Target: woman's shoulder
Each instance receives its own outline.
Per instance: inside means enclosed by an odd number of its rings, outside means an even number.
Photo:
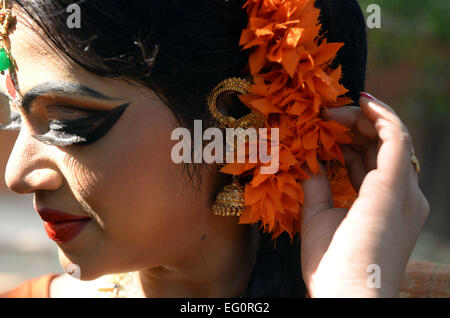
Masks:
[[[82,281],[74,278],[67,274],[47,274],[27,281],[10,291],[4,294],[0,294],[0,298],[106,298],[113,297],[116,285],[120,283],[120,289],[130,289],[134,292],[127,292],[128,297],[142,298],[140,291],[133,291],[137,286],[133,278],[133,284],[130,283],[130,277],[135,277],[133,272],[132,273],[118,274],[105,275],[90,281]]]
[[[49,298],[50,294],[50,287],[51,283],[54,278],[59,276],[61,274],[57,274],[51,273],[53,274],[48,274],[35,278],[26,281],[15,288],[3,294],[0,294],[0,298]]]
[[[408,263],[405,273],[400,291],[400,297],[405,298],[450,298],[450,265],[441,264],[427,261],[412,261]]]
[[[108,277],[108,275],[93,281],[82,281],[74,278],[67,274],[47,274],[26,281],[10,291],[0,295],[0,298],[76,298],[95,297],[93,291],[95,290],[96,282],[100,281],[106,277]]]

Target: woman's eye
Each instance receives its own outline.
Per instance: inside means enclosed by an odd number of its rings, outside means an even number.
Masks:
[[[20,114],[15,112],[11,112],[9,120],[4,120],[4,124],[3,122],[0,122],[0,130],[7,131],[5,130],[12,131],[16,131],[21,129],[22,123]]]
[[[129,105],[128,103],[107,111],[80,111],[66,110],[57,114],[54,112],[48,112],[49,120],[49,131],[45,134],[32,136],[36,139],[47,144],[63,147],[74,145],[88,145],[93,143],[103,137],[114,125]],[[84,113],[85,117],[77,117]],[[64,118],[62,119],[50,119],[52,118]]]

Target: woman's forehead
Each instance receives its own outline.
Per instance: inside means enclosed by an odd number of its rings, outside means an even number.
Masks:
[[[16,71],[20,89],[23,94],[41,83],[58,80],[73,80],[76,73],[73,65],[53,48],[51,46],[49,42],[44,40],[42,35],[38,33],[35,29],[30,27],[29,23],[20,21],[18,17],[18,21],[14,30],[11,32],[9,37],[11,49],[11,53],[16,63]]]
[[[30,28],[30,23],[18,21],[17,25],[10,35],[11,53],[16,63],[17,82],[21,95],[25,95],[30,91],[47,83],[65,83],[82,86],[99,92],[104,95],[118,98],[122,97],[124,82],[118,80],[100,77],[87,71],[72,61],[66,56],[53,47],[50,41],[45,39],[45,35],[36,30],[34,26]],[[6,85],[6,80],[0,80],[0,89],[5,92],[7,88]]]

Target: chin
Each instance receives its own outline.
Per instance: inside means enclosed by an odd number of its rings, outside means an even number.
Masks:
[[[98,260],[98,258],[93,258],[75,257],[66,253],[63,249],[59,247],[58,250],[58,256],[60,264],[65,273],[76,279],[84,281],[88,281],[96,279],[106,274],[108,274],[105,270],[102,265]]]

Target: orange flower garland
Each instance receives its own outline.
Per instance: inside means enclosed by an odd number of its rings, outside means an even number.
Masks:
[[[235,175],[250,174],[251,180],[245,187],[245,201],[246,209],[240,218],[240,224],[252,224],[260,221],[265,231],[271,232],[273,240],[286,231],[292,238],[300,229],[304,198],[301,182],[309,177],[305,171],[306,166],[314,174],[320,173],[319,160],[323,161],[332,191],[335,207],[349,207],[357,196],[349,180],[343,156],[339,145],[351,143],[352,139],[349,129],[334,121],[325,121],[320,116],[321,109],[329,107],[340,107],[352,101],[342,95],[349,91],[339,83],[342,74],[340,66],[333,71],[329,66],[344,43],[327,43],[326,39],[318,37],[321,26],[319,22],[320,10],[314,6],[315,0],[249,0],[244,4],[249,18],[247,28],[242,32],[240,42],[244,49],[252,49],[249,58],[249,67],[254,82],[248,94],[239,96],[240,100],[250,108],[261,112],[265,117],[265,128],[279,128],[279,171],[271,175],[261,174],[259,168],[265,164],[250,164],[234,163],[225,165],[220,171]]]

